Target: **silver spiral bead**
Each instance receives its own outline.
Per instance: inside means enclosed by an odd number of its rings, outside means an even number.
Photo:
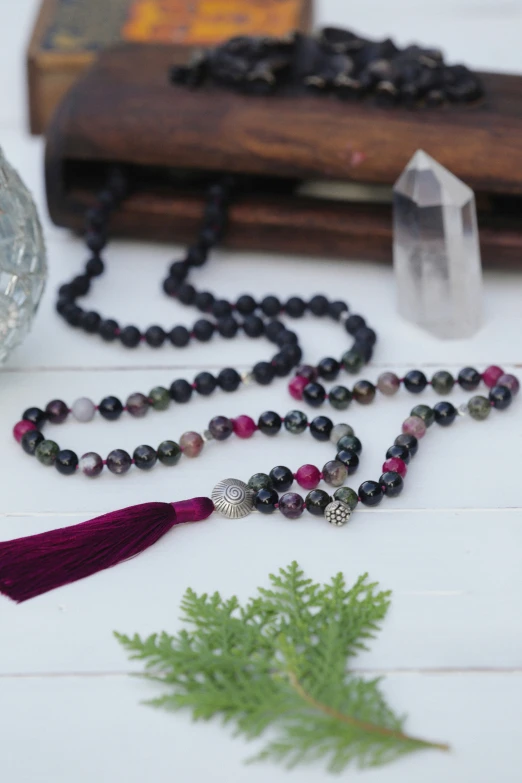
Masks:
[[[253,511],[254,507],[254,492],[243,482],[237,479],[225,479],[218,483],[214,488],[211,495],[216,511],[231,519],[237,519],[245,517]]]

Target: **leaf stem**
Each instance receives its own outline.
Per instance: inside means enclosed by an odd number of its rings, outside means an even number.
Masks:
[[[443,743],[435,743],[407,735],[402,732],[379,726],[369,722],[362,721],[347,715],[329,706],[318,701],[305,690],[293,672],[288,672],[288,677],[291,685],[303,700],[311,706],[332,718],[367,732],[395,739],[400,741],[409,742],[421,745],[427,748],[437,749],[443,751],[450,751],[450,745]]]

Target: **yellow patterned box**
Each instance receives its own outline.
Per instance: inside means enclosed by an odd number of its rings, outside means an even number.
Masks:
[[[43,0],[28,51],[29,111],[31,133],[39,134],[44,131],[57,105],[78,76],[94,59],[100,50],[123,41],[143,42],[175,45],[181,62],[194,47],[210,46],[235,35],[266,35],[283,36],[294,30],[310,31],[313,0]]]

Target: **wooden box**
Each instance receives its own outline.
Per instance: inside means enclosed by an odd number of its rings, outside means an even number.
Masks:
[[[231,226],[224,241],[231,247],[382,260],[391,260],[392,231],[389,189],[415,151],[420,147],[469,184],[477,194],[483,258],[489,263],[520,266],[522,261],[522,77],[482,74],[486,97],[477,105],[430,109],[381,108],[369,101],[352,102],[311,94],[248,96],[215,87],[192,90],[169,83],[168,73],[176,53],[174,48],[145,45],[129,45],[105,52],[74,87],[56,114],[48,135],[46,173],[49,210],[55,224],[82,231],[84,212],[103,183],[108,164],[118,162],[129,166],[134,180],[133,194],[114,217],[112,229],[116,234],[178,242],[192,239],[200,221],[204,184],[223,171],[252,175],[254,186],[231,209]],[[310,181],[329,181],[329,188],[350,185],[379,186],[377,199],[350,201],[316,196]]]
[[[211,46],[233,35],[271,35],[282,36],[296,29],[309,32],[312,21],[312,0],[43,0],[30,43],[27,56],[30,128],[33,134],[43,133],[56,107],[83,71],[92,64],[102,50],[121,41],[175,44],[177,62],[184,62],[196,46]]]

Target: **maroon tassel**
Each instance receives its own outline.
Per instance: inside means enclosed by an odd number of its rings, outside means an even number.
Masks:
[[[125,508],[73,526],[0,543],[0,593],[17,602],[22,602],[59,587],[84,578],[136,556],[155,543],[174,526],[178,524],[206,519],[214,511],[214,505],[209,498],[202,497],[175,503],[152,502]]]

